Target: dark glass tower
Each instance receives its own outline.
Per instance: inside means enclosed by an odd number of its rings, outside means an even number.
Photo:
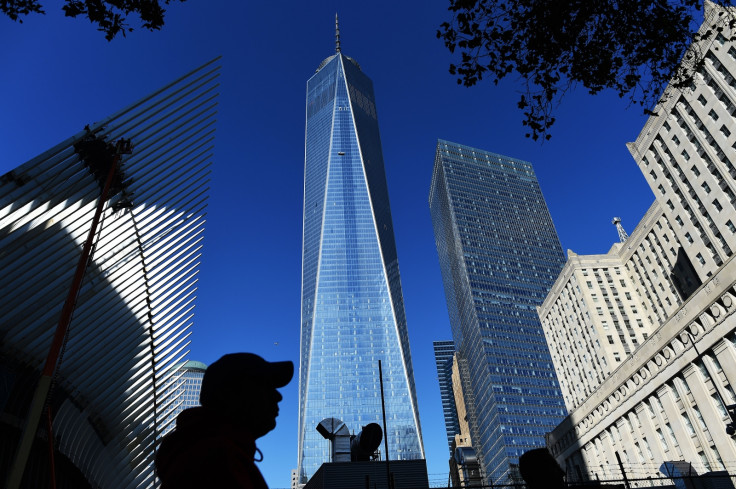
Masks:
[[[452,371],[453,357],[455,350],[453,341],[434,341],[433,344],[440,392],[448,443],[448,449],[451,449],[454,438],[459,432],[457,408],[456,409],[452,380]]]
[[[564,404],[543,332],[535,308],[542,303],[565,262],[557,235],[531,164],[526,162],[446,141],[439,140],[437,149],[429,201],[454,342],[459,353],[467,365],[472,392],[465,393],[472,444],[479,456],[486,481],[500,481],[513,474],[519,455],[532,448],[545,446],[544,434],[559,424],[565,415]]]
[[[378,360],[382,361],[386,408],[389,460],[424,459],[400,279],[372,83],[354,60],[341,54],[338,43],[337,53],[324,60],[307,84],[302,281],[301,344],[299,380],[299,427],[298,472],[300,481],[304,483],[330,456],[329,442],[316,431],[317,424],[326,417],[340,418],[354,434],[370,422],[382,423]]]

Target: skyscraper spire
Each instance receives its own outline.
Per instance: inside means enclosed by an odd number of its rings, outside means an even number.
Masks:
[[[612,225],[613,223],[616,227],[618,232],[619,239],[621,243],[625,242],[628,238],[629,237],[625,230],[624,229],[621,223],[621,219],[618,217],[614,217],[612,221]]]
[[[339,24],[338,15],[336,12],[335,21],[335,26],[336,32],[335,36],[336,44],[336,53],[340,53],[341,52],[340,41]]]
[[[393,391],[385,400],[386,418],[391,420],[382,437],[389,445],[381,451],[382,460],[422,460],[424,456],[406,319],[392,222],[372,83],[355,61],[340,52],[338,18],[336,14],[336,52],[326,59],[307,83],[305,142],[304,195],[299,391],[298,484],[304,484],[326,461],[323,435],[314,428],[327,417],[338,417],[351,430],[357,431],[369,421],[382,420],[381,381]],[[382,365],[380,375],[375,375],[379,359]],[[351,291],[343,297],[343,290]]]

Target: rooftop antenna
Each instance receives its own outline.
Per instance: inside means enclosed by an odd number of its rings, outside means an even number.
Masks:
[[[614,217],[611,223],[615,225],[617,229],[620,242],[623,243],[627,240],[629,236],[624,229],[621,223],[621,218],[619,217]]]
[[[338,15],[336,12],[335,21],[335,25],[336,33],[335,37],[336,43],[336,53],[340,53],[341,52],[340,41],[339,24]]]

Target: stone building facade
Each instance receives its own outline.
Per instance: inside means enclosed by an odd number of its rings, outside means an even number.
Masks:
[[[685,92],[669,89],[635,142],[627,146],[657,198],[626,241],[614,244],[606,255],[579,256],[569,251],[568,260],[546,300],[538,310],[570,416],[547,436],[548,446],[570,477],[620,478],[619,458],[630,476],[656,476],[663,461],[688,460],[698,472],[736,468],[736,441],[726,433],[726,425],[732,421],[725,406],[736,403],[736,266],[732,251],[736,246],[736,43],[728,40],[733,34],[724,22],[724,30],[711,41],[692,47],[705,53],[705,63],[696,76],[699,83]],[[702,31],[727,17],[723,9],[707,1]]]

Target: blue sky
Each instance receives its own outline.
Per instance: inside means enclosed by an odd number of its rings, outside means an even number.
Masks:
[[[85,124],[102,119],[210,59],[223,55],[215,154],[206,234],[190,357],[208,364],[230,351],[253,351],[270,360],[298,360],[299,344],[302,208],[306,82],[324,58],[334,53],[334,13],[339,11],[343,53],[355,58],[373,80],[402,279],[423,434],[431,483],[447,482],[447,448],[431,341],[451,338],[427,200],[437,138],[445,139],[533,162],[563,247],[580,254],[605,253],[618,238],[610,218],[619,216],[630,233],[654,199],[624,144],[635,139],[646,120],[639,109],[607,92],[592,98],[581,91],[571,93],[559,107],[551,141],[542,144],[526,139],[516,104],[520,87],[513,78],[497,86],[488,83],[472,88],[459,87],[447,68],[453,57],[434,36],[439,24],[450,17],[444,0],[405,1],[241,2],[191,1],[170,6],[161,32],[137,30],[109,43],[85,19],[64,19],[59,2],[49,2],[46,16],[32,16],[21,25],[0,17],[0,94],[0,175],[81,130]],[[286,386],[277,428],[258,443],[265,456],[260,466],[271,488],[287,487],[297,460],[297,384]]]

